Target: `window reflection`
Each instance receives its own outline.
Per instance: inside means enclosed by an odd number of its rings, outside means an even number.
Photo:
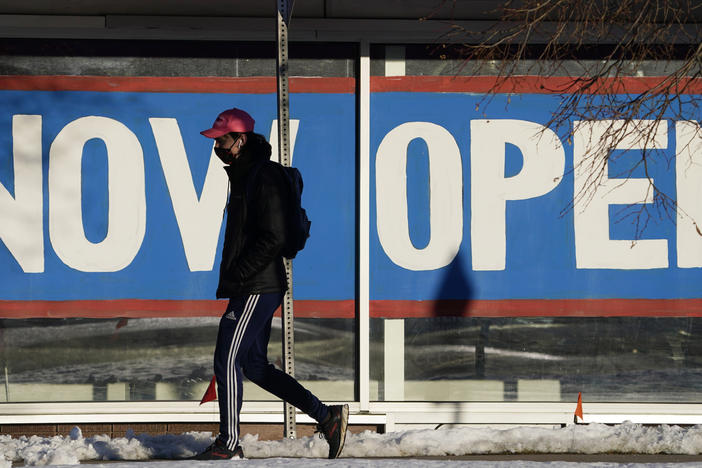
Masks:
[[[380,401],[574,401],[579,391],[586,395],[589,401],[640,401],[689,402],[698,401],[697,389],[702,382],[702,363],[699,340],[702,321],[698,318],[638,318],[634,317],[584,318],[483,318],[438,317],[403,319],[404,332],[399,337],[385,331],[388,325],[397,328],[397,319],[372,319],[372,340],[375,351],[371,364],[373,373],[380,381]],[[398,346],[403,348],[404,381],[397,381],[397,373],[391,369],[387,377],[385,353],[392,353],[397,360]]]
[[[213,374],[212,355],[217,333],[218,317],[200,318],[118,319],[0,319],[0,352],[3,366],[0,387],[0,402],[43,401],[193,400],[200,400]],[[355,367],[353,319],[297,319],[295,323],[296,333],[296,376],[323,399],[353,399]],[[281,321],[275,317],[269,348],[269,360],[282,368]],[[247,400],[278,400],[247,381],[244,395]]]

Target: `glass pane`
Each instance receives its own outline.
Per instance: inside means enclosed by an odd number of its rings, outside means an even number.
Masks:
[[[411,319],[373,319],[371,375],[380,380],[380,399],[414,401],[574,401],[580,391],[590,402],[694,402],[699,400],[698,388],[702,383],[702,359],[698,348],[702,318],[499,318],[436,317]],[[404,380],[399,380],[395,367],[401,362],[384,360],[385,353],[398,357],[398,348],[403,348],[405,358],[403,364]],[[394,380],[386,379],[387,368]]]
[[[443,76],[447,77],[488,76],[498,75],[509,76],[529,75],[536,76],[588,76],[588,71],[597,69],[597,65],[602,65],[603,49],[580,47],[570,51],[574,59],[555,61],[538,60],[539,50],[535,47],[531,52],[533,58],[527,58],[516,63],[510,63],[508,67],[496,61],[467,60],[470,53],[462,44],[409,44],[403,45],[391,44],[385,45],[377,44],[371,45],[371,76],[397,76],[397,67],[391,64],[399,60],[403,63],[400,75],[415,76]],[[644,60],[616,69],[623,76],[662,76],[670,74],[679,69],[685,63],[682,59],[672,60]],[[686,46],[680,46],[677,54],[683,57],[686,53]]]
[[[5,400],[199,400],[210,380],[219,317],[227,303],[214,301],[222,242],[222,217],[228,181],[212,152],[212,141],[199,135],[223,109],[234,106],[250,110],[257,128],[276,148],[275,51],[274,43],[48,40],[11,39],[0,43],[0,75],[10,75],[0,108],[0,145],[7,157],[0,162],[0,188],[12,193],[31,193],[38,216],[25,216],[19,204],[0,240],[0,313],[4,338]],[[356,45],[291,44],[291,156],[304,177],[303,205],[313,223],[311,239],[295,261],[297,376],[323,399],[353,399],[355,371],[354,275],[355,271],[355,82]],[[61,170],[64,160],[50,152],[56,139],[80,126],[86,141],[71,137],[63,154],[78,170]],[[269,349],[269,360],[281,364],[280,319],[275,319]],[[75,235],[47,234],[48,225],[60,217],[78,228]],[[88,249],[60,250],[74,241],[102,249],[97,256],[84,254]],[[246,400],[274,398],[246,382]],[[136,195],[136,203],[119,205],[115,187]],[[129,241],[115,241],[109,250],[100,243],[121,229]],[[36,144],[26,149],[15,138],[29,133]],[[72,213],[51,214],[49,199],[54,207],[64,202]],[[109,263],[120,248],[120,262]],[[54,183],[49,184],[49,159]],[[121,314],[139,318],[120,319]]]
[[[687,237],[699,239],[694,227],[660,200],[672,201],[697,180],[682,168],[681,148],[694,142],[678,130],[694,119],[697,94],[679,94],[681,105],[653,118],[668,119],[659,132],[663,147],[627,143],[613,144],[602,134],[586,136],[604,143],[600,164],[587,171],[579,124],[586,119],[593,128],[611,121],[602,114],[558,114],[559,107],[570,99],[555,77],[579,76],[602,58],[595,49],[583,49],[569,59],[555,63],[525,61],[502,81],[489,78],[498,72],[500,63],[467,62],[460,45],[378,45],[371,47],[371,227],[370,247],[371,347],[371,378],[377,380],[380,401],[573,401],[579,391],[590,401],[697,401],[694,388],[700,382],[695,335],[699,318],[665,318],[699,314],[700,260]],[[655,61],[632,64],[622,94],[590,94],[593,102],[618,107],[645,78],[668,72],[680,63]],[[628,205],[611,195],[630,179],[642,181],[655,179],[659,191],[651,202],[632,195]],[[598,172],[618,188],[607,191],[594,174]],[[694,210],[698,199],[686,202]],[[555,157],[548,161],[549,147]]]
[[[125,319],[103,320],[77,319],[58,319],[0,320],[0,327],[3,373],[0,401],[18,402],[29,401],[107,401],[130,400],[200,400],[213,375],[212,357],[219,318]],[[352,319],[297,319],[296,324],[296,377],[322,400],[353,400],[355,359],[350,349],[354,349],[354,329]],[[281,320],[275,317],[268,352],[270,361],[282,369]],[[247,381],[245,385],[245,400],[278,400]]]
[[[296,318],[295,323],[295,376],[298,381],[320,399],[328,401],[354,401],[356,359],[355,354],[356,344],[355,319]],[[269,349],[269,360],[282,368],[282,353],[279,324],[274,319],[274,328]],[[249,395],[245,393],[245,399],[253,399]]]
[[[275,43],[234,43],[230,41],[199,41],[195,42],[158,40],[150,41],[103,40],[99,41],[60,39],[45,40],[29,39],[4,39],[0,45],[0,75],[66,75],[109,76],[236,77],[275,76]],[[291,43],[289,52],[290,76],[337,77],[353,77],[355,72],[355,44]]]
[[[212,374],[212,354],[216,337],[218,318],[120,319],[98,320],[96,319],[53,319],[2,320],[2,353],[5,376],[0,395],[1,401],[52,401],[165,400],[198,399],[202,396],[200,387],[202,382],[208,382]]]

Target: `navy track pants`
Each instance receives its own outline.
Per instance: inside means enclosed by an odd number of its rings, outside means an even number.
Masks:
[[[234,450],[239,441],[239,417],[241,408],[243,388],[242,373],[250,380],[270,393],[300,409],[319,422],[326,418],[329,408],[293,378],[269,363],[267,357],[267,348],[270,336],[272,318],[275,311],[282,302],[283,293],[270,293],[231,298],[226,311],[220,321],[214,359],[214,367],[217,384],[220,413],[220,440],[226,443],[229,450]]]

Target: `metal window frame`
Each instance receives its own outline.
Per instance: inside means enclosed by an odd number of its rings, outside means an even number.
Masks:
[[[358,348],[359,352],[358,381],[360,411],[368,412],[370,403],[370,262],[370,249],[369,245],[370,231],[370,47],[368,41],[361,41],[359,49],[359,117],[358,146],[359,150],[358,179],[358,200],[359,220],[358,233],[359,239],[357,256],[359,265],[357,282],[358,286]]]
[[[574,404],[554,402],[371,402],[367,411],[362,411],[359,402],[350,402],[350,424],[369,424],[383,426],[386,432],[414,426],[421,427],[444,425],[517,426],[523,425],[560,426],[573,424]],[[93,423],[149,423],[162,422],[216,423],[219,419],[217,403],[210,403],[199,406],[193,401],[126,401],[122,402],[67,402],[5,403],[0,406],[0,424],[70,424]],[[619,424],[627,421],[642,424],[678,424],[693,425],[702,424],[702,404],[674,403],[586,403],[583,423]],[[284,423],[284,416],[279,402],[262,402],[248,401],[243,404],[241,421],[245,423]],[[297,421],[301,423],[314,423],[310,416],[297,412]]]

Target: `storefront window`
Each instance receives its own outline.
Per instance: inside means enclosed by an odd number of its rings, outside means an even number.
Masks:
[[[3,370],[0,402],[59,401],[200,400],[213,375],[212,356],[217,333],[218,318],[202,317],[198,318],[128,319],[99,320],[81,319],[4,319],[0,321],[0,341]],[[296,377],[321,399],[353,400],[354,378],[353,331],[351,320],[337,319],[298,319],[296,323]],[[282,369],[281,320],[275,317],[268,352],[270,362]],[[246,400],[276,400],[276,398],[245,380]]]
[[[696,251],[684,239],[698,236],[681,207],[666,207],[692,183],[690,147],[698,140],[697,94],[681,95],[679,108],[635,117],[611,113],[609,106],[627,102],[628,92],[675,68],[675,63],[656,61],[626,64],[621,87],[609,94],[584,90],[589,104],[606,112],[557,114],[575,93],[558,84],[570,76],[580,76],[599,59],[597,48],[584,48],[559,63],[525,60],[502,77],[500,63],[469,62],[461,45],[372,45],[371,50],[371,226],[371,352],[371,381],[377,380],[380,401],[574,401],[580,391],[591,401],[650,401],[693,402],[699,399],[693,388],[700,382],[696,345],[700,265]],[[610,125],[628,130],[639,123],[630,140],[613,142],[590,129]],[[661,144],[651,145],[644,129],[655,129]],[[621,188],[636,184],[641,188],[640,196]],[[606,142],[598,151],[591,150],[591,141]],[[694,211],[697,199],[685,203]],[[682,131],[691,127],[694,138]]]
[[[211,149],[213,142],[199,135],[224,108],[244,108],[256,118],[256,131],[269,140],[277,154],[274,43],[9,39],[0,44],[0,73],[9,84],[0,102],[0,190],[7,189],[5,227],[0,234],[0,260],[3,282],[0,288],[0,323],[4,388],[0,387],[1,401],[199,400],[210,381],[219,315],[224,312],[226,301],[215,302],[222,239],[221,224],[228,190],[226,177]],[[354,303],[355,187],[355,44],[290,44],[291,103],[291,158],[304,177],[303,205],[313,223],[310,241],[294,261],[296,377],[324,400],[353,400],[356,375]],[[268,359],[282,369],[281,320],[274,319]],[[12,201],[15,194],[31,193],[32,208],[41,214],[30,219]],[[247,400],[276,399],[247,381],[244,390]],[[48,226],[66,219],[73,231]],[[87,248],[72,249],[76,242]],[[303,93],[294,84],[302,82]]]
[[[378,319],[373,320],[372,347],[375,351],[371,373],[380,379],[380,399],[386,401],[516,401],[573,402],[580,391],[591,402],[694,402],[699,400],[697,389],[702,382],[702,364],[698,347],[701,322],[699,318],[648,318],[626,317],[578,318],[566,317],[544,318],[486,318],[436,317],[432,318]],[[400,381],[397,366],[403,366],[404,379]]]
[[[178,318],[162,319],[54,319],[2,320],[2,352],[5,375],[0,398],[9,402],[32,401],[106,401],[163,399],[174,400],[199,398],[199,384],[210,380],[212,373],[212,353],[216,336],[217,319],[204,317],[191,319]]]

